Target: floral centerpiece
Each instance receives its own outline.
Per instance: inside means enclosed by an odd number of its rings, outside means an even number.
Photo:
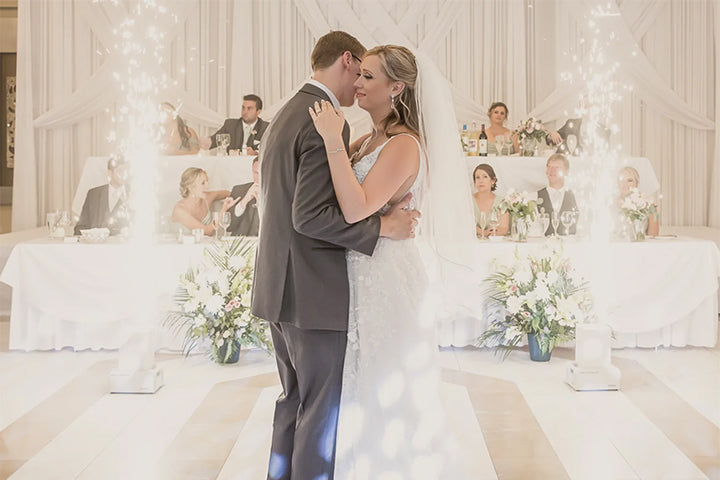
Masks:
[[[500,203],[499,207],[502,213],[508,212],[513,222],[519,241],[524,241],[527,237],[527,232],[530,222],[534,221],[537,209],[537,204],[536,199],[532,195],[525,191],[519,192],[513,189],[510,189]]]
[[[219,363],[233,363],[237,360],[241,345],[253,345],[272,353],[272,344],[268,337],[268,324],[250,313],[251,290],[253,273],[255,243],[249,239],[238,237],[226,242],[214,242],[205,251],[205,259],[196,267],[192,267],[181,277],[179,286],[174,296],[175,309],[166,313],[165,323],[177,331],[184,331],[185,335],[183,349],[186,355],[206,339],[211,343],[209,354],[211,358]]]
[[[622,215],[632,226],[633,240],[644,240],[647,228],[647,222],[652,214],[653,217],[657,215],[657,207],[649,196],[642,193],[636,188],[631,188],[628,194],[621,199],[620,204],[620,211]]]
[[[499,307],[499,317],[493,320],[478,340],[479,346],[495,345],[504,352],[503,358],[507,357],[512,349],[527,335],[533,357],[533,341],[537,346],[540,354],[549,359],[549,354],[557,344],[574,339],[576,325],[589,318],[592,306],[586,282],[575,270],[568,259],[556,247],[544,246],[536,255],[531,252],[521,255],[516,250],[511,260],[503,263],[493,260],[495,271],[484,280],[488,285],[487,297],[492,306]]]
[[[533,156],[535,152],[535,147],[544,142],[548,133],[544,126],[539,120],[530,117],[519,124],[514,133],[518,135],[520,142],[523,147],[523,156]]]

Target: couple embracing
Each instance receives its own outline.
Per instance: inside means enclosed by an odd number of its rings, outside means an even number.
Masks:
[[[448,172],[429,163],[438,160],[428,153],[432,134],[423,120],[440,110],[457,138],[452,104],[446,103],[450,92],[437,92],[439,72],[404,47],[387,45],[366,51],[357,38],[337,30],[320,38],[311,54],[313,76],[276,115],[264,140],[260,158],[262,206],[252,305],[254,315],[269,321],[283,392],[276,402],[268,480],[335,480],[391,478],[424,479],[448,478],[440,397],[434,317],[427,306],[428,277],[414,238],[424,195],[432,191],[434,172]],[[349,146],[349,128],[339,107],[353,105],[356,98],[373,120],[373,131]],[[469,186],[451,193],[469,205]],[[427,70],[435,76],[434,85],[421,84]],[[452,139],[445,152],[461,148],[458,138]],[[433,225],[424,219],[423,230],[432,235]],[[471,219],[467,230],[474,238]]]

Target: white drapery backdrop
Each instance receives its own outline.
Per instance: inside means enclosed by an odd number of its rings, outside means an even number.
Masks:
[[[486,106],[499,99],[509,104],[509,128],[530,114],[553,126],[560,126],[571,113],[581,88],[561,81],[561,72],[574,72],[583,61],[592,29],[615,39],[611,57],[620,64],[621,80],[635,87],[615,109],[620,132],[612,138],[628,155],[649,157],[660,179],[662,224],[720,226],[720,130],[715,127],[720,89],[720,7],[712,0],[618,0],[609,3],[603,20],[591,27],[585,19],[595,0],[423,0],[175,0],[168,2],[168,72],[174,83],[158,100],[181,104],[181,114],[201,135],[212,133],[228,116],[238,117],[244,93],[258,93],[266,103],[262,117],[268,119],[310,74],[309,57],[315,39],[333,28],[353,33],[367,46],[393,42],[422,50],[434,59],[453,86],[458,121],[487,121]],[[133,0],[96,2],[89,0],[27,0],[19,3],[16,161],[13,207],[13,231],[42,224],[45,211],[69,207],[86,157],[111,153],[113,146],[107,139],[119,92],[114,88],[113,73],[119,71],[121,56],[115,53],[111,30],[124,19]],[[347,115],[357,134],[369,129],[368,118],[355,107]]]

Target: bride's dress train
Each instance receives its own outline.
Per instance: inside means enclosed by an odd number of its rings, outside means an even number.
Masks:
[[[335,474],[336,480],[410,480],[451,478],[448,473],[447,433],[444,428],[444,415],[440,398],[440,376],[434,318],[426,306],[428,281],[423,263],[414,240],[396,241],[380,238],[372,257],[352,252],[347,255],[350,290],[350,308],[347,345],[339,420]],[[426,165],[422,154],[419,173],[409,191],[414,194],[410,208],[419,205],[424,192]],[[358,180],[362,183],[384,145],[360,159],[353,167]]]

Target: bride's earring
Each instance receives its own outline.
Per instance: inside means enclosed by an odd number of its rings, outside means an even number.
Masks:
[[[395,105],[394,104],[394,102],[395,94],[391,94],[391,104]]]

